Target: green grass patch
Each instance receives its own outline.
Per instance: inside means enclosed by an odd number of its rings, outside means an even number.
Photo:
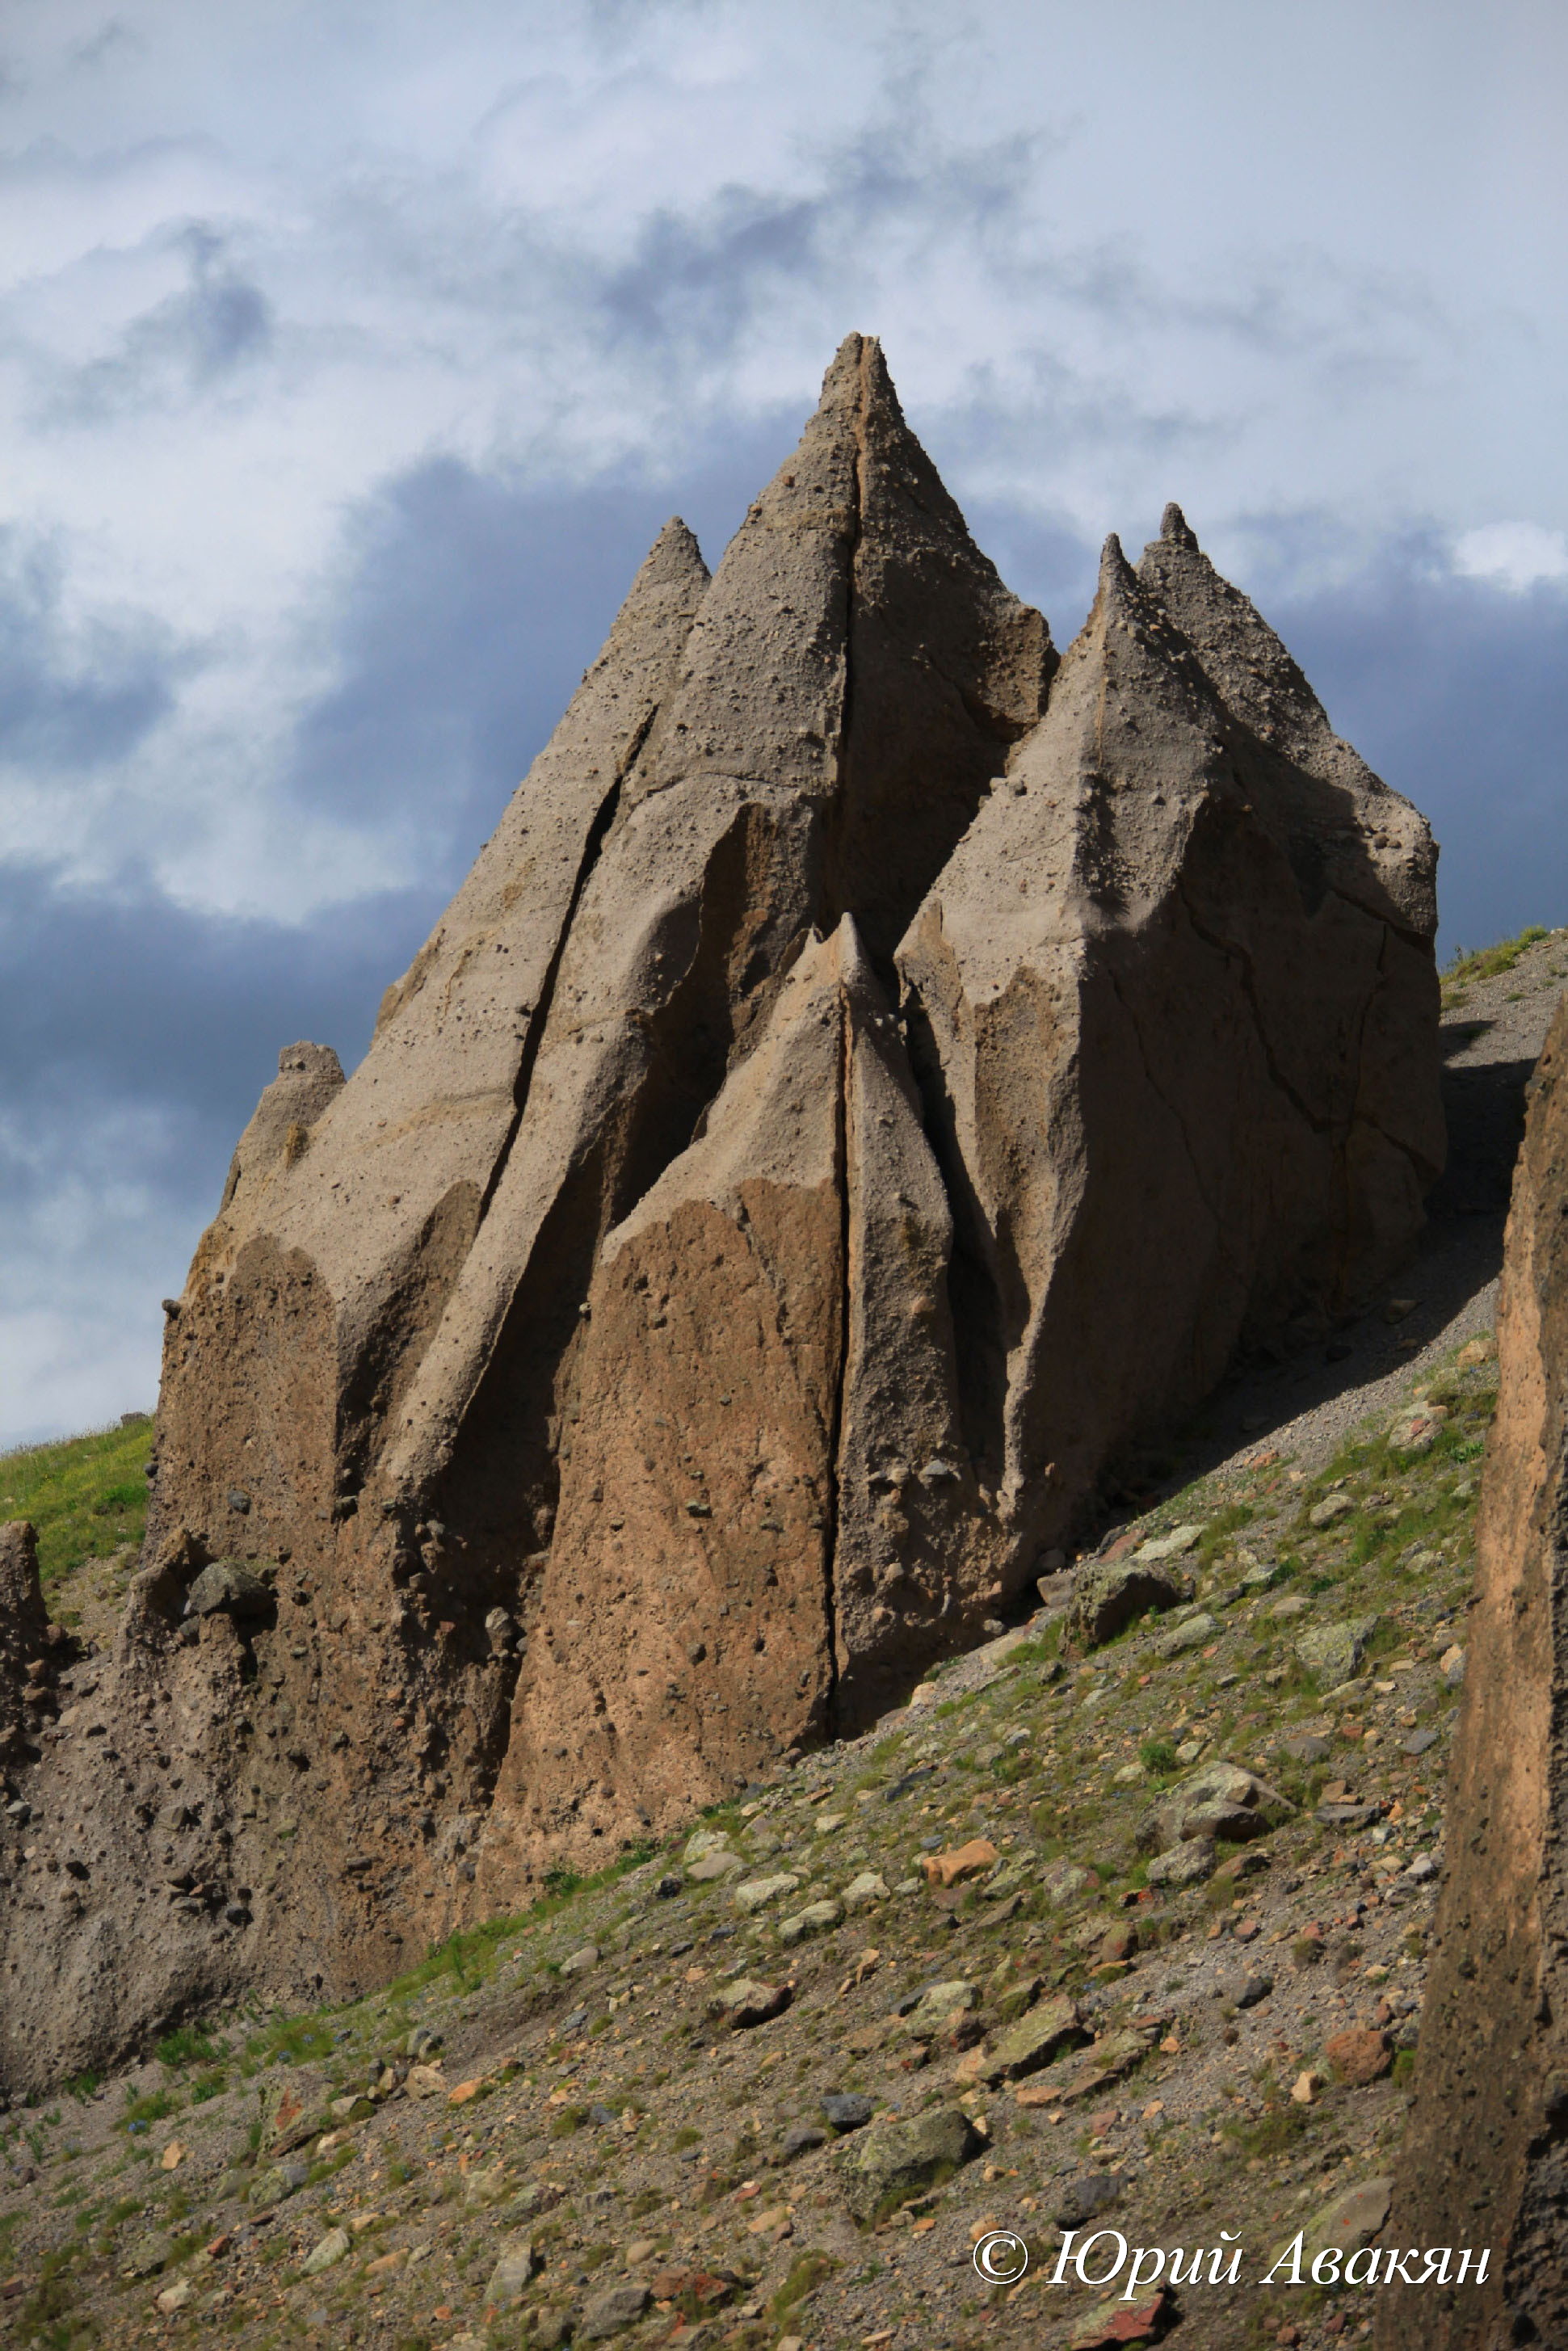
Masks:
[[[334,2045],[332,2029],[324,2013],[279,2020],[246,2042],[242,2070],[247,2074],[274,2062],[295,2064],[323,2060],[330,2053]]]
[[[41,1580],[47,1593],[89,1558],[102,1556],[124,1543],[140,1544],[145,1531],[148,1487],[144,1473],[152,1450],[152,1427],[150,1420],[0,1454],[0,1518],[30,1520],[37,1530]]]
[[[145,2096],[128,2101],[122,2119],[125,2126],[146,2125],[167,2118],[180,2110],[180,2101],[168,2090],[161,2089]]]
[[[810,2251],[796,2255],[784,2280],[770,2300],[769,2314],[776,2322],[782,2320],[841,2266],[837,2259],[821,2251]]]
[[[169,2069],[182,2068],[193,2063],[210,2066],[218,2064],[227,2053],[225,2045],[214,2041],[199,2026],[183,2026],[157,2042],[154,2053],[160,2063]]]
[[[1441,974],[1445,998],[1454,1001],[1460,1000],[1452,993],[1471,984],[1511,972],[1525,951],[1552,935],[1544,925],[1531,925],[1514,936],[1476,952],[1460,949]]]

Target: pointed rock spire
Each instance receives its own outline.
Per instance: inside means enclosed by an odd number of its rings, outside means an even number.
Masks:
[[[1040,712],[1057,659],[1042,616],[1010,594],[970,538],[960,513],[904,419],[876,340],[852,334],[840,348],[800,444],[748,512],[719,566],[679,684],[636,780],[638,796],[705,774],[789,784],[816,807],[826,862],[822,921],[853,911],[874,958],[884,959],[1016,741]]]
[[[1266,812],[1311,898],[1327,886],[1396,925],[1423,959],[1428,958],[1436,931],[1436,850],[1424,819],[1334,734],[1320,700],[1279,637],[1247,597],[1218,573],[1177,509],[1167,507],[1161,538],[1145,549],[1138,576],[1191,645],[1217,693],[1233,715],[1290,764],[1279,776]]]
[[[1186,519],[1183,510],[1179,505],[1173,501],[1166,504],[1162,514],[1160,535],[1163,539],[1187,549],[1197,551],[1197,542]]]
[[[953,855],[897,954],[914,1053],[960,1224],[957,1252],[969,1284],[960,1359],[969,1447],[1021,1557],[1064,1533],[1076,1501],[1118,1444],[1215,1381],[1245,1327],[1306,1290],[1331,1306],[1384,1278],[1420,1225],[1422,1191],[1440,1165],[1435,1039],[1424,1053],[1426,966],[1393,925],[1364,904],[1302,888],[1298,836],[1305,808],[1320,841],[1341,820],[1335,798],[1238,718],[1185,627],[1159,591],[1169,578],[1186,588],[1205,558],[1163,539],[1134,574],[1113,536],[1106,541],[1093,611],[1061,663],[1046,716],[1009,764],[1010,792],[992,798]],[[1415,1048],[1404,1061],[1389,1050],[1396,1034]]]

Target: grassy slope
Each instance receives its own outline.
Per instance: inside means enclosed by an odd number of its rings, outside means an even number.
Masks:
[[[1553,935],[1545,926],[1536,925],[1526,926],[1518,935],[1477,951],[1459,950],[1441,973],[1444,1009],[1463,1005],[1469,985],[1504,975],[1515,968],[1521,957],[1529,948]]]
[[[152,1423],[145,1417],[128,1426],[117,1426],[75,1437],[0,1455],[0,1519],[29,1519],[37,1529],[42,1578],[46,1592],[57,1603],[64,1584],[85,1561],[141,1541],[147,1513],[146,1466],[151,1455]]]

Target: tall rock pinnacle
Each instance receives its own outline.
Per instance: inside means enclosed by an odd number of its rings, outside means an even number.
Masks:
[[[954,1271],[967,1441],[981,1479],[994,1487],[1010,1573],[1070,1528],[1086,1489],[1120,1444],[1212,1387],[1239,1340],[1302,1311],[1333,1311],[1389,1271],[1409,1243],[1444,1148],[1436,1083],[1437,991],[1430,944],[1331,885],[1317,850],[1355,811],[1343,786],[1272,747],[1220,696],[1213,619],[1252,612],[1207,566],[1183,526],[1180,622],[1162,599],[1166,541],[1134,573],[1114,538],[1106,543],[1094,607],[1057,675],[1049,710],[945,869],[898,950],[907,1026],[938,1152],[959,1214]],[[1406,804],[1360,770],[1390,825],[1425,827]]]
[[[149,1545],[103,1687],[119,1725],[112,1775],[58,1746],[25,1756],[38,1802],[87,1821],[113,1865],[29,1934],[28,1966],[0,1970],[0,2074],[28,2086],[123,2051],[162,2019],[254,1984],[298,1997],[365,1987],[561,1856],[575,1862],[730,1790],[781,1750],[864,1726],[989,1619],[1082,1520],[1115,1447],[1201,1395],[1247,1333],[1354,1298],[1407,1246],[1439,1158],[1429,842],[1422,821],[1341,745],[1276,638],[1210,568],[1176,510],[1135,574],[1110,541],[1091,619],[1061,667],[1044,620],[1000,582],[905,423],[875,341],[848,338],[797,448],[747,514],[712,578],[678,521],[660,534],[583,684],[429,940],[385,998],[371,1050],[347,1080],[327,1047],[290,1046],[249,1124],[167,1328]],[[149,1842],[174,1746],[187,1789],[177,1847]],[[151,1890],[167,1851],[211,1900],[172,1913]],[[16,1536],[13,1611],[41,1604]]]

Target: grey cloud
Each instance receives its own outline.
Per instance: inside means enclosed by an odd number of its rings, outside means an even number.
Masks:
[[[1424,809],[1442,845],[1439,882],[1443,952],[1485,944],[1535,920],[1552,925],[1568,914],[1568,837],[1562,823],[1568,768],[1568,593],[1547,584],[1521,595],[1448,573],[1436,549],[1416,538],[1383,552],[1348,584],[1275,602],[1270,614],[1316,684],[1336,725],[1387,779]]]
[[[338,680],[301,717],[284,781],[292,799],[349,817],[415,822],[434,864],[454,883],[554,724],[602,639],[648,546],[672,511],[681,511],[714,562],[752,495],[790,444],[800,421],[792,415],[726,436],[673,486],[633,473],[576,490],[535,487],[448,459],[429,461],[389,483],[351,518],[343,563],[317,628],[335,656]]]
[[[129,412],[189,399],[233,379],[242,369],[266,356],[274,342],[273,306],[260,288],[227,258],[228,240],[205,222],[189,222],[167,239],[185,256],[189,283],[132,320],[121,332],[113,349],[76,370],[44,371],[34,420],[37,428],[99,425]]]
[[[65,569],[58,549],[14,528],[0,528],[0,757],[38,777],[101,768],[125,758],[172,709],[178,683],[198,659],[192,649],[181,646],[168,631],[145,616],[100,617],[82,626],[68,622],[64,608]]]

